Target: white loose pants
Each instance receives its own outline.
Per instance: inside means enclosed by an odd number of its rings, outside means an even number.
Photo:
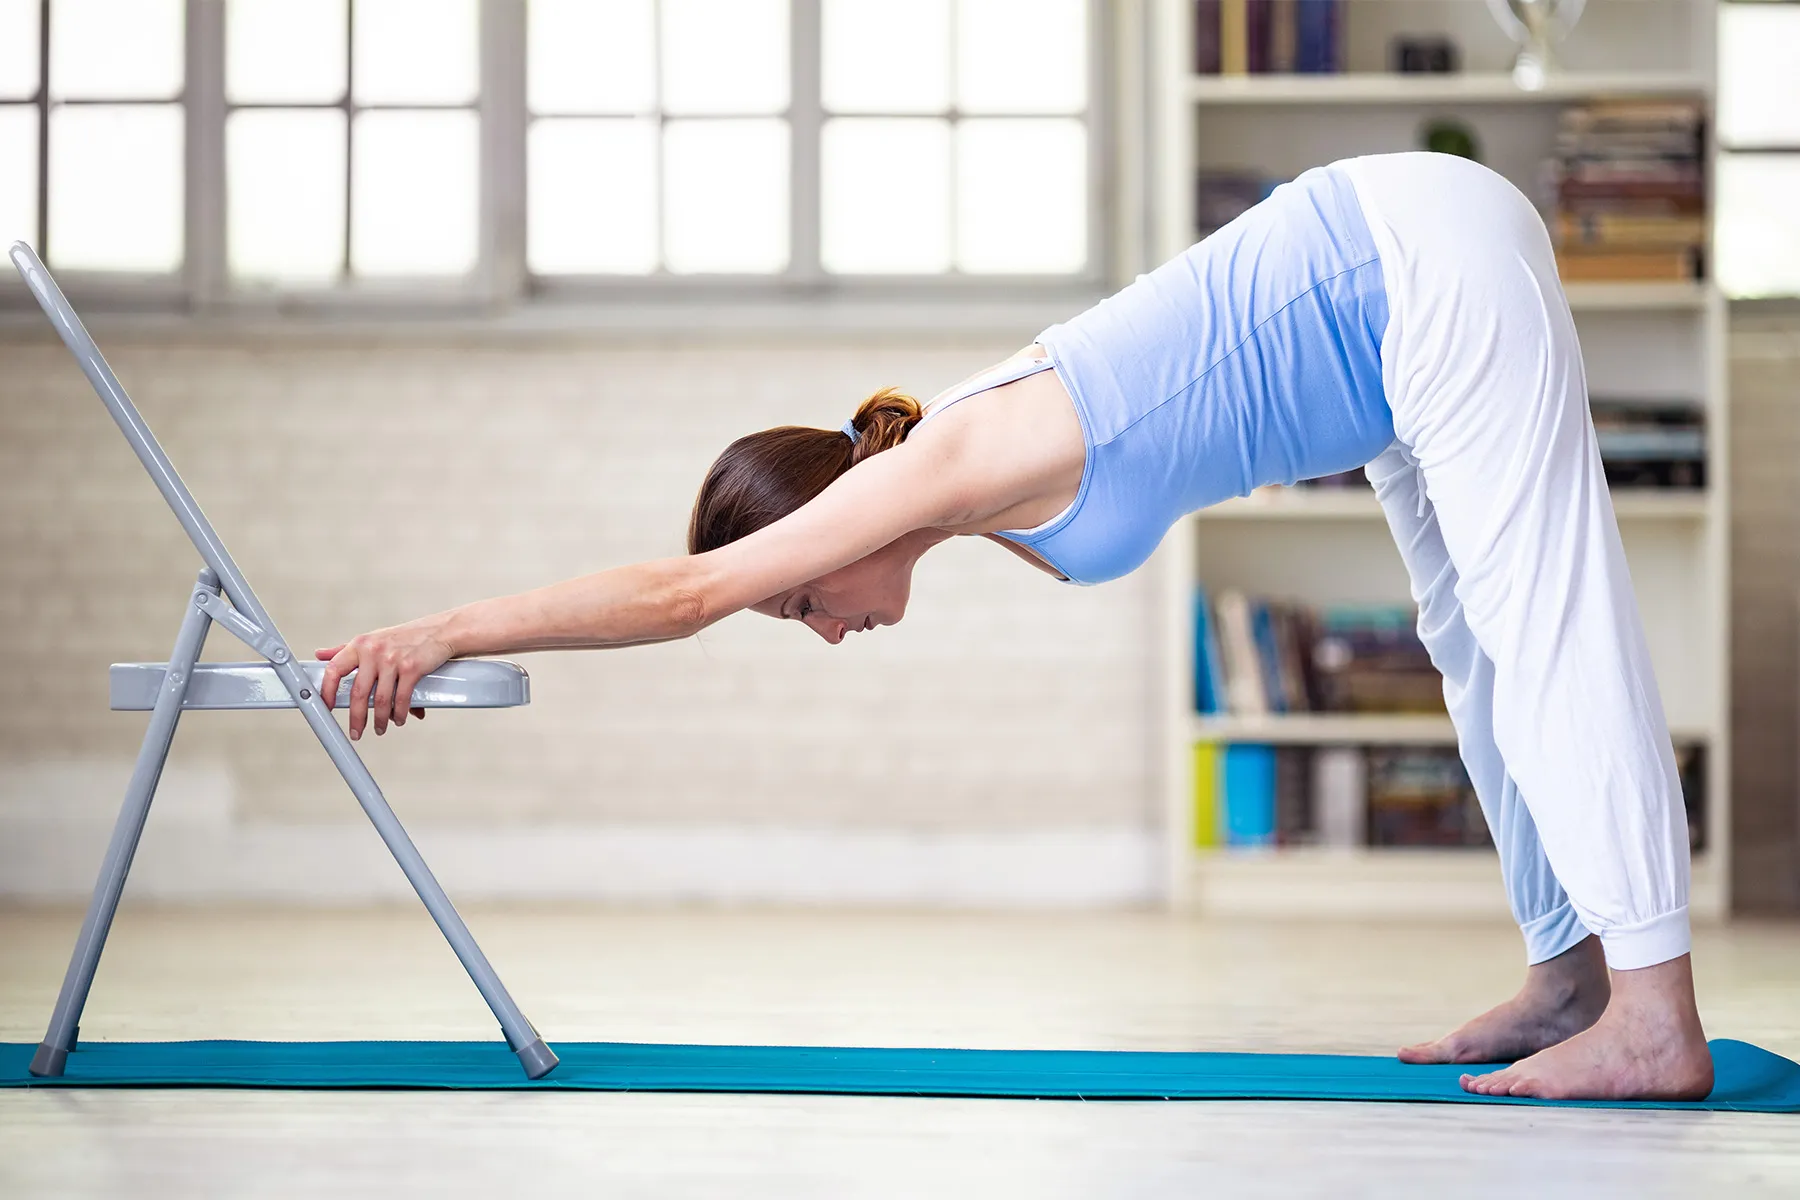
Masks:
[[[1461,752],[1497,845],[1511,908],[1524,932],[1529,963],[1554,957],[1593,931],[1613,969],[1641,969],[1688,952],[1689,857],[1685,813],[1672,747],[1589,414],[1580,348],[1543,221],[1525,198],[1499,175],[1466,160],[1423,152],[1345,161],[1380,254],[1390,313],[1382,348],[1384,383],[1398,442],[1367,467],[1409,572],[1424,642],[1441,673]]]

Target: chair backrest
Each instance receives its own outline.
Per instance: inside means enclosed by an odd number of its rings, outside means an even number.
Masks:
[[[235,563],[52,276],[31,247],[22,241],[13,243],[9,257],[98,394],[208,567],[218,576],[223,590],[236,608],[273,637],[280,635]]]

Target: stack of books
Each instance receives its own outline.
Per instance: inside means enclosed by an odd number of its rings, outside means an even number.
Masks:
[[[1310,712],[1443,713],[1442,682],[1416,632],[1416,611],[1405,605],[1339,605],[1316,610],[1304,605],[1248,596],[1235,590],[1222,592],[1215,605],[1202,593],[1195,598],[1195,707],[1198,712],[1249,715]]]
[[[1342,70],[1342,0],[1195,0],[1195,69],[1198,74],[1241,75],[1256,73],[1334,73]]]
[[[1704,171],[1704,116],[1698,100],[1604,100],[1571,107],[1561,115],[1554,168],[1556,199],[1554,230],[1559,268],[1563,281],[1686,280],[1702,278],[1708,225]]]
[[[1596,397],[1589,402],[1608,485],[1617,488],[1703,488],[1706,483],[1706,442],[1703,410],[1693,403]]]

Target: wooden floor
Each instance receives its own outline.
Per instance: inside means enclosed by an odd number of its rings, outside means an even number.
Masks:
[[[1315,1103],[1097,1103],[682,1095],[0,1091],[0,1197],[444,1196],[813,1197],[1507,1196],[1800,1196],[1800,1117]],[[551,1039],[1389,1052],[1397,1043],[1437,1032],[1510,991],[1520,968],[1515,932],[1495,926],[1218,925],[1151,915],[984,916],[499,909],[469,913],[471,923],[527,1013]],[[170,911],[122,914],[83,1023],[90,1038],[495,1037],[484,1008],[421,911],[327,913]],[[1707,1028],[1800,1058],[1800,925],[1702,930],[1696,964]],[[0,1041],[39,1039],[80,914],[0,911]]]

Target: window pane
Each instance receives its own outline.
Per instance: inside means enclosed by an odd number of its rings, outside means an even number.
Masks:
[[[664,201],[665,261],[670,270],[679,272],[770,273],[782,270],[788,261],[788,129],[781,120],[681,120],[666,125],[664,151]]]
[[[478,38],[479,28],[476,0],[357,0],[354,9],[353,87],[355,100],[364,104],[465,104],[475,101],[479,88]]]
[[[49,157],[49,250],[53,266],[67,268],[162,273],[179,269],[183,255],[183,187],[184,143],[182,109],[176,105],[113,106],[87,105],[54,109],[51,115]]]
[[[1087,173],[1085,130],[1079,120],[964,120],[957,129],[957,265],[965,271],[991,273],[1064,273],[1082,270],[1087,258]]]
[[[226,134],[229,261],[232,274],[241,278],[287,282],[335,281],[341,271],[344,257],[345,117],[341,111],[246,110],[229,116]]]
[[[226,21],[227,92],[229,101],[240,103],[330,103],[342,100],[347,85],[348,27],[347,0],[230,0]]]
[[[737,113],[778,113],[786,107],[789,93],[788,8],[786,0],[661,0],[662,107],[670,113],[718,114]]]
[[[1720,8],[1719,45],[1719,133],[1727,145],[1800,147],[1800,6],[1725,4]]]
[[[937,113],[949,108],[950,24],[949,0],[911,0],[901,5],[889,0],[824,0],[822,15],[822,91],[824,108],[836,112]]]
[[[650,120],[569,118],[536,120],[529,133],[528,224],[528,263],[534,273],[649,273],[658,263],[656,195],[656,123]]]
[[[826,270],[842,273],[915,273],[944,271],[950,266],[950,129],[948,121],[929,119],[872,119],[830,120],[823,129],[821,152],[822,213],[821,256]]]
[[[162,99],[177,96],[184,80],[184,9],[182,0],[52,0],[50,82],[53,97],[88,99]]]
[[[38,240],[37,185],[38,161],[38,133],[37,110],[34,106],[0,106],[0,163],[5,165],[0,171],[0,247],[9,246],[13,241],[23,240],[36,245]]]
[[[1716,276],[1726,294],[1739,297],[1800,296],[1800,154],[1721,155],[1718,166],[1715,238]]]
[[[468,111],[443,112],[369,112],[356,117],[352,146],[351,268],[357,275],[461,275],[473,269],[478,257],[478,130],[476,114]]]
[[[957,7],[957,91],[959,107],[968,112],[1076,113],[1085,108],[1087,91],[1086,0],[959,0]]]
[[[529,11],[528,89],[530,108],[535,112],[639,114],[655,108],[655,18],[652,0],[531,0]]]
[[[0,0],[0,98],[30,98],[35,96],[39,81],[39,0]]]

